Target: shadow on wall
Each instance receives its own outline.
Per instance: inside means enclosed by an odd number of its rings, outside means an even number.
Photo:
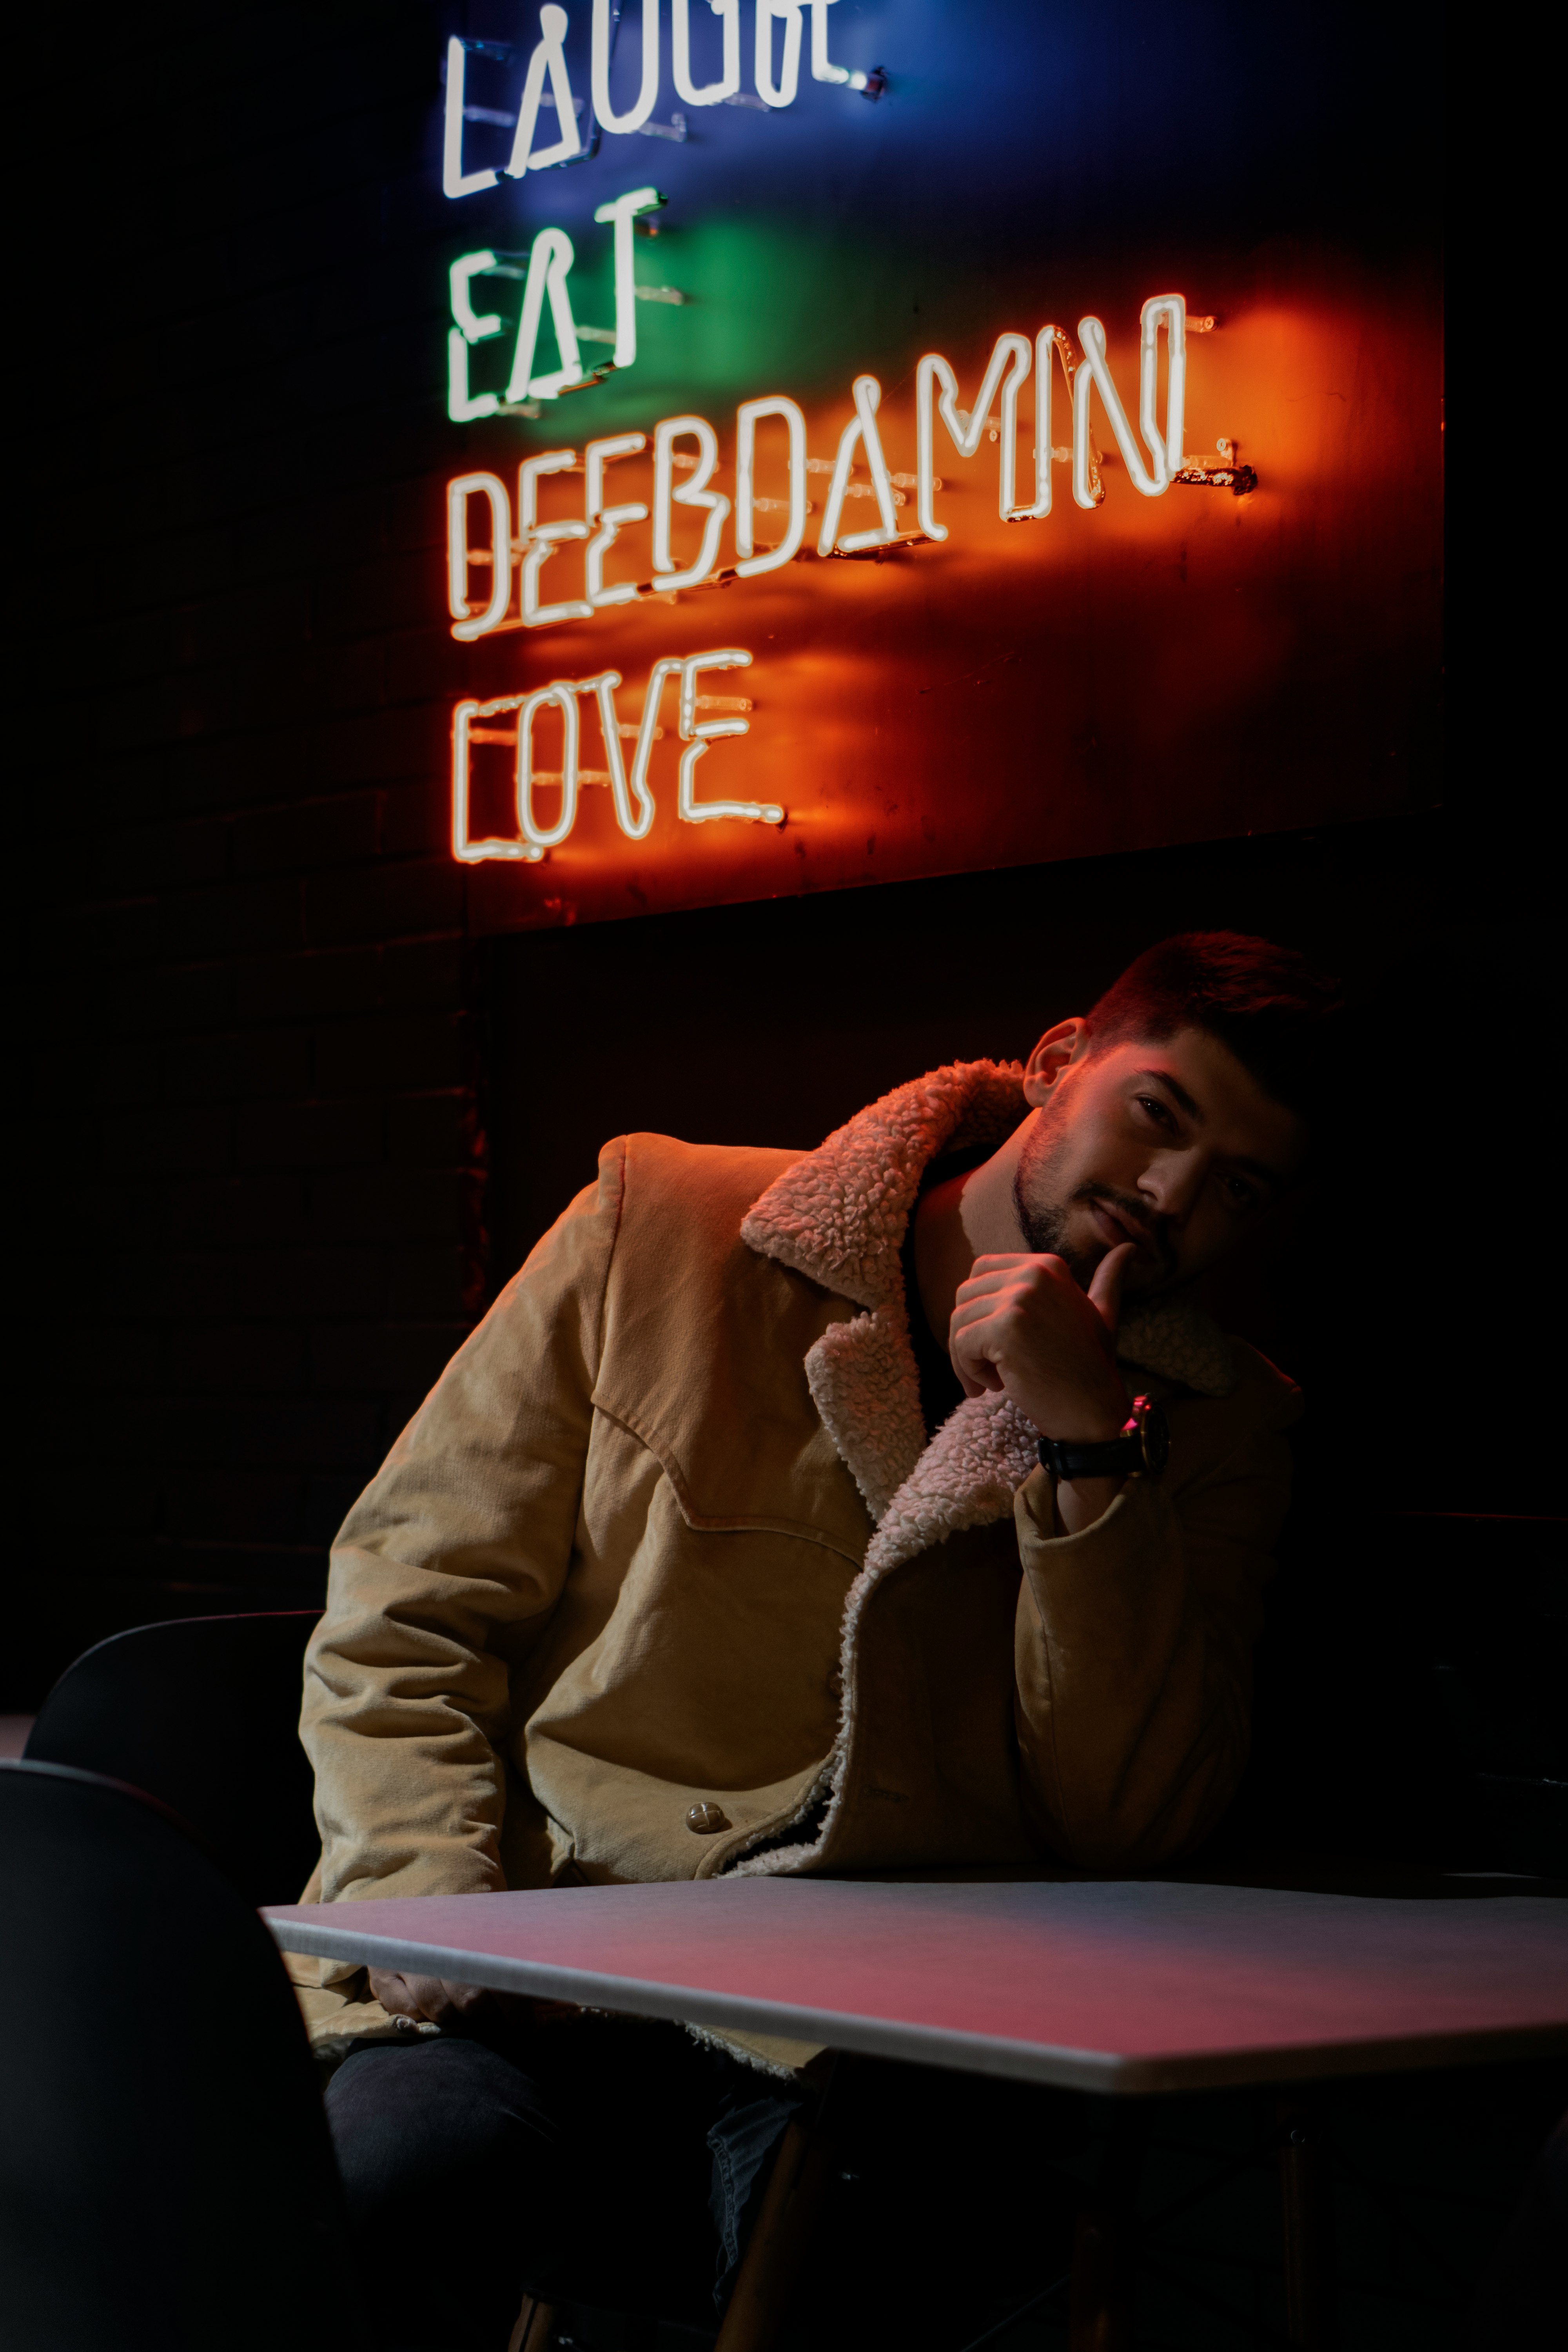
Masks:
[[[947,1059],[1024,1055],[1051,1021],[1083,1009],[1142,946],[1183,928],[1229,928],[1271,934],[1345,972],[1361,1002],[1364,1085],[1348,1089],[1339,1167],[1258,1235],[1215,1288],[1219,1314],[1300,1380],[1310,1397],[1301,1453],[1337,1509],[1554,1512],[1561,1505],[1545,1450],[1519,1443],[1521,1417],[1551,1384],[1540,1271],[1512,1265],[1503,1196],[1528,1200],[1548,1179],[1531,1163],[1535,1006],[1546,1002],[1546,919],[1523,874],[1480,864],[1475,842],[1449,816],[970,876],[571,929],[502,936],[485,942],[491,1295],[593,1171],[598,1146],[616,1132],[651,1128],[697,1141],[810,1146],[879,1092]]]

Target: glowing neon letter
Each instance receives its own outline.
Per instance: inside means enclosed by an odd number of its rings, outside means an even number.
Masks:
[[[1153,464],[1146,467],[1109,369],[1103,324],[1092,315],[1080,320],[1079,331],[1084,355],[1074,378],[1073,496],[1079,507],[1091,508],[1100,503],[1091,477],[1089,448],[1089,406],[1092,391],[1098,389],[1133,487],[1144,497],[1163,496],[1179,465],[1184,426],[1185,351],[1184,298],[1172,295],[1149,299],[1142,313],[1140,367],[1140,414]],[[1166,433],[1162,437],[1155,424],[1159,326],[1167,325],[1170,351]]]
[[[797,92],[802,35],[801,0],[756,0],[754,75],[757,94],[772,108],[782,108],[793,103]],[[784,43],[778,85],[773,81],[773,23],[778,17],[784,23]]]
[[[528,398],[555,398],[562,391],[584,381],[566,279],[574,257],[572,241],[563,230],[547,226],[537,233],[531,246],[518,335],[507,394],[508,402],[520,403]],[[547,292],[562,363],[559,369],[536,376],[532,373],[542,307]]]
[[[712,13],[721,20],[723,28],[722,77],[719,82],[699,86],[692,81],[689,57],[689,0],[672,0],[672,53],[673,77],[678,93],[687,104],[700,107],[721,102],[738,92],[741,79],[739,0],[708,0]]]
[[[827,53],[827,9],[836,0],[812,0],[812,76],[817,80],[864,89],[867,78],[864,74],[853,75],[848,69],[830,62]]]
[[[616,313],[616,336],[613,364],[618,369],[631,366],[637,359],[637,308],[635,280],[633,221],[637,215],[661,207],[668,200],[654,187],[638,188],[595,208],[595,222],[613,225]]]
[[[452,635],[460,641],[471,641],[497,627],[505,615],[510,599],[510,508],[505,485],[493,473],[475,472],[458,477],[448,484],[448,575],[449,610],[454,621]],[[483,613],[474,616],[468,596],[468,570],[470,560],[468,530],[468,499],[479,494],[489,499],[491,525],[491,593]]]
[[[637,842],[647,837],[655,818],[655,800],[646,782],[652,744],[658,731],[657,721],[665,680],[682,667],[680,657],[664,657],[655,662],[649,674],[628,790],[613,690],[622,683],[620,674],[613,669],[578,685],[577,692],[595,691],[617,822],[626,836]]]
[[[584,600],[572,600],[544,606],[539,603],[539,577],[542,566],[552,557],[557,545],[587,538],[588,522],[574,519],[543,525],[537,521],[537,487],[540,477],[569,470],[575,463],[575,452],[568,448],[543,453],[521,462],[519,471],[518,521],[520,545],[522,549],[521,609],[523,625],[531,627],[591,617],[592,606]]]
[[[1185,356],[1185,309],[1184,296],[1173,294],[1147,299],[1141,313],[1140,422],[1145,440],[1163,467],[1167,484],[1182,467],[1184,461]],[[1163,321],[1167,329],[1169,370],[1165,434],[1162,437],[1157,425],[1158,331]]]
[[[449,269],[450,305],[456,324],[448,331],[448,417],[455,423],[473,421],[495,414],[500,403],[494,394],[469,394],[467,352],[471,344],[499,333],[504,324],[499,313],[478,313],[471,305],[470,279],[496,267],[494,251],[484,249],[458,257]]]
[[[662,421],[656,426],[653,533],[653,566],[662,592],[692,586],[706,579],[714,567],[721,528],[731,509],[728,497],[706,488],[719,457],[713,427],[700,415],[686,415]],[[671,547],[673,504],[708,509],[700,549],[696,561],[684,571],[676,571]],[[700,454],[695,472],[677,488],[673,480],[673,442],[685,435],[696,438]]]
[[[855,378],[853,394],[857,414],[841,436],[816,550],[822,557],[833,553],[837,545],[846,552],[889,543],[899,536],[891,487],[875,416],[882,395],[878,379],[868,374]],[[878,529],[838,536],[842,509],[858,441],[862,445],[882,521]]]
[[[646,435],[637,432],[587,442],[584,452],[586,478],[586,516],[589,525],[598,525],[585,550],[585,591],[589,604],[596,611],[636,602],[637,585],[630,581],[605,587],[603,581],[604,557],[616,541],[621,527],[647,520],[647,505],[638,502],[605,507],[604,467],[613,458],[636,453],[646,447]]]
[[[505,170],[508,176],[520,179],[531,169],[537,170],[566,162],[580,153],[582,144],[576,120],[576,112],[562,45],[569,24],[565,8],[549,4],[540,10],[542,37],[530,59],[521,97],[513,147]],[[561,131],[558,140],[547,149],[532,152],[534,134],[547,70]]]
[[[455,859],[462,863],[477,863],[493,859],[536,861],[542,853],[522,840],[509,841],[491,836],[474,841],[468,832],[470,796],[470,743],[473,737],[473,722],[519,709],[522,697],[508,696],[489,701],[461,700],[454,709],[452,733],[452,847]]]
[[[443,188],[447,198],[457,198],[497,185],[499,175],[494,169],[465,173],[462,167],[462,136],[466,54],[463,42],[455,36],[448,40],[443,157]]]
[[[1009,519],[1015,509],[1016,413],[1019,389],[1031,366],[1031,347],[1025,336],[1008,332],[998,337],[973,408],[967,415],[957,407],[957,382],[951,365],[940,353],[928,353],[920,360],[917,370],[917,508],[920,529],[935,540],[946,540],[948,529],[934,519],[934,455],[933,384],[942,386],[934,404],[959,456],[967,459],[976,455],[1000,381],[1002,389],[998,507],[1001,519]]]
[[[679,737],[688,747],[680,756],[677,814],[684,822],[701,823],[727,817],[779,825],[786,814],[779,805],[730,801],[696,802],[694,788],[694,770],[712,740],[746,735],[750,721],[741,718],[696,723],[696,677],[701,670],[750,667],[752,657],[746,650],[731,648],[705,652],[680,661]]]
[[[742,403],[737,411],[735,539],[738,577],[754,577],[776,569],[793,560],[804,539],[806,517],[806,455],[805,417],[797,404],[783,394]],[[755,430],[758,420],[764,415],[779,415],[786,424],[789,436],[790,520],[784,540],[765,554],[753,555],[754,462]]]
[[[576,818],[580,782],[579,757],[580,730],[576,689],[570,683],[557,680],[521,698],[517,723],[516,797],[519,829],[532,862],[568,838]],[[561,711],[563,729],[563,751],[561,781],[562,810],[555,826],[545,828],[538,824],[533,813],[532,732],[535,717],[543,707],[552,704]]]
[[[659,81],[658,0],[642,0],[641,84],[637,102],[625,115],[616,115],[609,97],[609,74],[612,30],[610,0],[594,0],[592,26],[592,98],[595,117],[605,129],[618,135],[635,133],[648,120],[657,99]]]

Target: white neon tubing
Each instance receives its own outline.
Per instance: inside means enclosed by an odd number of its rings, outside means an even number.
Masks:
[[[594,0],[592,26],[592,100],[596,119],[605,130],[622,136],[639,131],[652,113],[659,86],[659,48],[658,0],[641,0],[641,81],[637,101],[625,115],[616,114],[609,97],[609,73],[612,33],[611,0]]]
[[[1092,314],[1079,320],[1079,331],[1083,355],[1074,378],[1073,496],[1079,508],[1091,509],[1098,504],[1090,479],[1089,438],[1091,394],[1097,387],[1133,487],[1142,495],[1152,498],[1162,495],[1170,484],[1164,468],[1163,443],[1155,454],[1153,472],[1146,466],[1109,369],[1103,324]]]
[[[531,627],[590,617],[592,607],[584,600],[572,600],[547,606],[539,603],[539,576],[543,564],[551,559],[558,545],[587,537],[588,523],[573,520],[543,525],[537,520],[538,483],[542,477],[570,470],[577,462],[574,449],[565,448],[541,453],[520,463],[518,495],[518,539],[521,558],[521,614],[524,625]]]
[[[742,648],[714,649],[681,660],[679,734],[689,748],[680,756],[677,814],[681,821],[697,824],[727,818],[776,824],[784,823],[785,811],[776,804],[733,801],[696,801],[694,781],[695,768],[712,741],[749,733],[749,720],[735,719],[696,723],[696,678],[700,671],[750,667],[753,656]]]
[[[512,696],[484,702],[468,699],[459,702],[453,711],[451,834],[452,854],[458,863],[477,863],[490,860],[522,860],[533,863],[543,854],[523,840],[509,841],[491,836],[474,841],[468,832],[470,800],[470,734],[473,721],[519,709],[522,697]]]
[[[1014,509],[1011,520],[1043,519],[1052,512],[1051,438],[1052,395],[1052,358],[1057,346],[1058,329],[1049,322],[1039,330],[1035,341],[1036,416],[1034,455],[1035,497],[1031,505]]]
[[[829,556],[837,544],[847,552],[891,542],[899,534],[891,487],[876,419],[881,395],[879,382],[868,374],[857,377],[852,387],[857,416],[844,430],[840,439],[817,544],[818,555]],[[877,529],[838,536],[842,509],[857,443],[863,446],[882,523]]]
[[[618,370],[635,364],[637,351],[633,222],[638,215],[662,206],[667,199],[654,187],[638,188],[595,208],[595,222],[612,225],[616,310],[616,338],[613,363]]]
[[[719,447],[712,426],[700,415],[685,415],[661,421],[656,427],[652,564],[662,593],[692,586],[706,579],[714,568],[721,529],[731,509],[728,497],[706,488],[717,463]],[[677,504],[708,510],[698,560],[683,571],[676,571],[671,548],[673,506]],[[673,442],[688,435],[697,440],[700,456],[695,471],[678,487],[674,481]]]
[[[692,80],[690,68],[689,17],[690,0],[671,0],[673,77],[678,93],[687,104],[699,107],[720,103],[738,92],[741,80],[739,0],[708,0],[713,15],[721,20],[723,28],[722,75],[719,82],[699,86]]]
[[[538,170],[569,161],[583,151],[563,46],[569,21],[565,8],[549,4],[540,9],[541,37],[531,57],[524,83],[513,146],[505,172],[510,177],[521,178],[530,169]],[[554,144],[534,154],[531,149],[547,71],[562,133]]]
[[[562,229],[545,226],[535,235],[531,250],[519,330],[506,398],[514,404],[529,398],[555,398],[561,391],[582,382],[584,374],[566,279],[574,257],[571,237]],[[547,293],[562,362],[561,368],[535,377],[532,372],[542,309]]]
[[[623,527],[647,520],[648,507],[637,501],[609,507],[605,506],[605,468],[616,457],[635,454],[646,447],[646,436],[640,431],[588,442],[584,450],[586,482],[585,511],[588,524],[598,526],[585,550],[585,594],[594,610],[608,609],[637,601],[637,583],[626,581],[605,588],[603,577],[604,560]]]
[[[738,576],[751,578],[771,572],[792,561],[804,541],[806,519],[806,425],[800,405],[783,394],[744,402],[737,409],[735,540]],[[766,554],[753,555],[754,480],[754,449],[756,424],[763,416],[778,416],[785,422],[789,436],[789,523],[784,540]]]
[[[827,9],[836,0],[811,0],[812,16],[811,71],[814,79],[842,85],[850,83],[852,78],[848,69],[830,62],[827,53]],[[864,76],[859,79],[863,87]]]
[[[490,249],[480,249],[458,257],[449,268],[449,295],[455,326],[448,331],[448,417],[454,423],[472,422],[497,413],[499,399],[493,393],[469,394],[468,347],[500,332],[504,323],[498,313],[478,313],[473,307],[470,289],[472,278],[495,268],[496,257]]]
[[[497,257],[491,249],[480,249],[458,257],[449,267],[449,289],[452,316],[468,343],[473,343],[500,332],[503,322],[500,313],[478,313],[473,306],[470,289],[472,278],[495,268]]]
[[[967,459],[976,455],[1000,382],[1002,390],[998,505],[1000,518],[1006,520],[1015,510],[1016,415],[1019,390],[1032,362],[1031,346],[1024,336],[1007,331],[996,340],[977,396],[967,416],[957,405],[958,383],[950,363],[939,352],[923,355],[917,367],[917,510],[920,529],[934,539],[946,540],[947,529],[935,521],[933,384],[942,385],[934,404],[959,456]]]
[[[580,782],[579,752],[580,730],[576,689],[570,684],[559,679],[525,696],[520,702],[517,726],[516,802],[520,835],[536,860],[568,838],[576,819]],[[553,827],[540,826],[533,814],[532,730],[539,710],[552,703],[561,711],[563,728],[561,815]]]
[[[571,520],[535,526],[521,561],[521,616],[524,626],[536,627],[591,617],[593,607],[584,599],[570,599],[545,605],[539,601],[539,577],[542,565],[552,558],[558,545],[587,539],[590,528],[584,521]]]
[[[471,472],[450,480],[447,492],[448,596],[454,637],[467,643],[496,628],[506,614],[511,592],[510,506],[505,483],[489,472]],[[476,616],[468,596],[468,516],[469,497],[485,496],[489,507],[491,532],[491,591],[483,613]]]
[[[465,173],[462,164],[466,51],[460,38],[450,37],[447,49],[443,161],[443,186],[445,196],[455,199],[498,185],[499,174],[494,169]]]
[[[537,509],[539,481],[545,477],[572,470],[577,463],[576,451],[571,448],[563,448],[542,453],[523,460],[519,467],[518,509],[518,536],[520,542],[526,542],[538,528]]]
[[[1140,427],[1166,483],[1182,468],[1184,428],[1185,342],[1185,298],[1176,293],[1147,299],[1141,313]],[[1158,385],[1158,334],[1162,322],[1167,328],[1169,364],[1165,433],[1160,434],[1156,415]]]
[[[797,95],[802,35],[801,0],[756,0],[754,64],[754,77],[757,94],[772,108],[783,108],[792,104]],[[775,18],[784,20],[784,40],[779,82],[775,85],[773,79],[773,25]]]
[[[666,657],[654,663],[645,695],[643,713],[628,789],[614,691],[622,682],[620,672],[611,669],[577,684],[575,693],[594,692],[596,698],[617,824],[625,835],[637,842],[647,837],[655,818],[655,803],[646,780],[664,680],[680,667],[679,657]]]
[[[668,678],[679,671],[682,666],[680,657],[660,657],[652,665],[646,688],[632,773],[632,788],[641,806],[646,802],[647,812],[647,823],[651,824],[652,798],[646,783],[653,742],[658,732],[658,719],[664,685]]]
[[[471,422],[496,414],[500,404],[498,396],[490,392],[470,394],[468,385],[468,341],[459,328],[454,326],[448,331],[448,379],[447,409],[449,420],[455,423]]]

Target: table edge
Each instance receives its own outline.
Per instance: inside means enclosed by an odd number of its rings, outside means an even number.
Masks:
[[[1568,2020],[1356,2042],[1258,2047],[1241,2051],[1122,2056],[1115,2053],[1012,2039],[622,1976],[374,1934],[363,1927],[273,1917],[265,1910],[259,1915],[281,1949],[416,1974],[452,1975],[454,1960],[460,1960],[465,1983],[670,2021],[820,2043],[862,2054],[1110,2095],[1136,2095],[1396,2071],[1568,2053]]]

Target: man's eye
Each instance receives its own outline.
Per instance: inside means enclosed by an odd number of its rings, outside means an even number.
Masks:
[[[1173,1124],[1169,1108],[1156,1097],[1140,1097],[1135,1099],[1154,1119],[1167,1126]]]
[[[1233,1178],[1225,1181],[1233,1204],[1240,1209],[1247,1209],[1256,1204],[1258,1196],[1253,1187],[1244,1180]]]

